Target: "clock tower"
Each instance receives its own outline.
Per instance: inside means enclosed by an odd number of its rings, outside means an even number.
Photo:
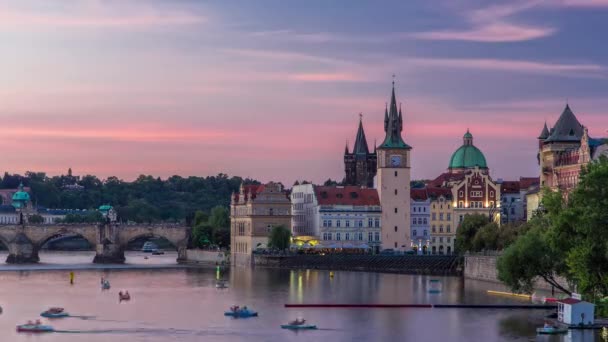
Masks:
[[[401,107],[397,108],[394,85],[393,81],[392,93],[390,107],[385,109],[384,128],[386,135],[382,143],[377,149],[377,189],[382,209],[381,232],[382,249],[389,248],[402,251],[409,250],[411,245],[410,236],[410,168],[411,164],[410,155],[411,147],[405,143],[401,135],[403,123]]]

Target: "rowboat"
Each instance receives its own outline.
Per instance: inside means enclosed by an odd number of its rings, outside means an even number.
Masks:
[[[256,317],[258,316],[258,313],[254,311],[251,311],[247,309],[237,309],[239,310],[230,311],[226,311],[223,316],[229,316],[237,318],[241,318]]]
[[[22,325],[18,325],[16,330],[19,332],[42,333],[45,332],[53,332],[54,330],[53,326],[48,325],[28,324],[24,324]]]
[[[281,325],[282,330],[283,329],[298,330],[313,330],[317,329],[317,326],[315,325],[306,324],[298,325],[287,324],[285,325]]]
[[[543,327],[541,328],[536,328],[537,334],[546,334],[550,335],[559,334],[564,334],[568,332],[568,329],[566,328],[546,327],[548,328]]]
[[[45,311],[41,313],[40,316],[47,318],[60,318],[67,317],[70,315],[66,312],[57,312]]]

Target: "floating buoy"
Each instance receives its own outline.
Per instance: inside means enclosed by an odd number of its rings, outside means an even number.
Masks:
[[[334,272],[332,271],[331,270],[329,274],[331,279],[332,278],[334,277]]]
[[[73,286],[74,282],[74,272],[71,271],[69,274],[70,280],[70,284],[72,284]]]

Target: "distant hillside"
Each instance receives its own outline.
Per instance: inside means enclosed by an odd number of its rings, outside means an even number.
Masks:
[[[187,177],[173,176],[163,180],[159,177],[141,175],[132,183],[113,177],[102,180],[93,175],[73,176],[70,169],[67,175],[48,177],[42,172],[26,172],[25,176],[5,173],[0,183],[0,188],[11,189],[17,188],[20,182],[31,188],[31,200],[38,206],[50,208],[75,209],[94,209],[103,204],[111,204],[117,211],[121,221],[129,220],[139,222],[180,221],[189,221],[197,210],[208,212],[216,205],[228,206],[230,202],[230,194],[238,190],[242,181],[248,184],[260,184],[257,181],[223,174],[205,177]]]

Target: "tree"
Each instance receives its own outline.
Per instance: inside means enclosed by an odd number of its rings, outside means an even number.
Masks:
[[[590,163],[581,171],[579,184],[569,196],[567,203],[553,222],[552,233],[550,237],[552,245],[565,251],[564,259],[572,279],[576,282],[578,291],[595,297],[608,295],[608,234],[608,158],[602,157],[598,160]]]
[[[497,263],[498,279],[507,285],[515,292],[520,292],[533,293],[535,281],[540,277],[548,283],[566,293],[571,294],[569,290],[563,287],[556,279],[556,269],[560,268],[559,254],[550,245],[546,243],[545,228],[546,222],[542,222],[543,218],[539,218],[536,225],[510,245],[498,259]]]
[[[277,249],[282,250],[288,249],[290,245],[291,235],[291,231],[283,225],[279,225],[272,228],[272,229],[269,235],[269,240],[268,247]]]
[[[205,222],[198,225],[193,228],[192,239],[195,246],[200,248],[208,246],[212,244],[213,228],[212,226]]]
[[[455,249],[460,253],[462,253],[473,250],[473,239],[481,227],[485,226],[488,222],[487,216],[479,214],[466,214],[463,220],[460,224],[457,229],[456,236],[456,242]]]
[[[492,222],[493,223],[488,223],[481,227],[476,233],[471,243],[472,251],[478,252],[484,250],[497,250],[499,243],[499,234],[500,228],[496,223]]]
[[[214,229],[229,228],[230,224],[230,216],[228,208],[221,206],[216,206],[211,209],[211,212],[208,221],[209,223]]]

